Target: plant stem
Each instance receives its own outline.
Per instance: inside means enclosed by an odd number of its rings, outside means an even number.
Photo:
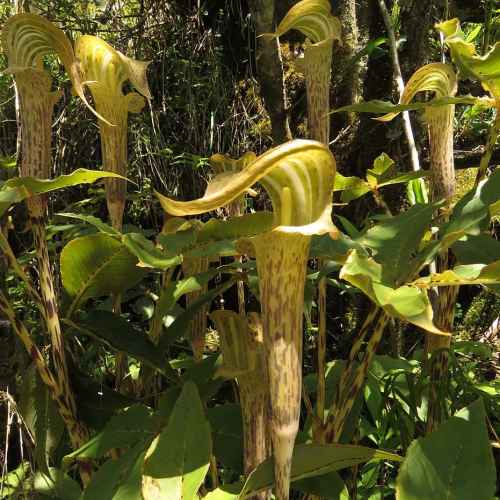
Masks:
[[[0,311],[10,322],[14,330],[34,363],[40,377],[47,387],[58,408],[58,410],[66,426],[73,448],[77,449],[88,440],[88,432],[84,425],[79,422],[75,417],[75,413],[72,401],[67,398],[66,393],[67,389],[61,384],[61,380],[54,377],[40,351],[33,341],[29,332],[24,324],[16,315],[10,303],[2,291],[0,289]],[[80,476],[84,485],[90,481],[91,472],[91,468],[89,463],[85,461],[78,462]]]
[[[455,177],[453,147],[453,130],[454,106],[450,105],[432,109],[427,109],[425,115],[429,130],[430,162],[431,177],[430,181],[431,201],[436,202],[444,199],[446,203],[443,214],[440,218],[441,222],[446,222],[452,198],[455,193]],[[430,388],[426,429],[429,433],[445,418],[445,414],[440,393],[448,378],[448,353],[451,343],[451,336],[446,336],[426,334],[425,347],[426,354],[431,355],[430,366]],[[453,331],[454,308],[459,287],[438,287],[430,292],[434,315],[434,323],[442,330],[448,332]],[[435,270],[439,273],[450,268],[450,256],[448,250],[437,256],[435,263]]]
[[[65,419],[72,444],[75,448],[82,446],[87,438],[87,432],[78,421],[74,396],[70,386],[58,309],[45,232],[47,206],[45,196],[35,196],[28,199],[27,204],[38,262],[42,303],[46,314],[42,314],[53,345],[51,349],[57,385],[60,389],[67,409],[70,413]],[[39,70],[24,71],[22,76],[15,77],[20,97],[22,129],[23,129],[21,175],[45,179],[50,177],[51,153],[51,124],[54,104],[60,98],[60,93],[50,92],[51,81],[47,74]]]
[[[257,236],[254,240],[259,281],[262,312],[263,332],[270,391],[270,422],[274,459],[274,471],[276,496],[278,500],[287,500],[289,496],[291,462],[295,440],[299,426],[302,379],[302,337],[304,288],[310,237],[299,234],[292,234],[276,230]]]
[[[379,345],[389,318],[385,312],[379,308],[374,308],[365,321],[351,350],[346,367],[341,377],[335,402],[331,409],[326,429],[326,442],[331,443],[339,442],[348,417],[352,409],[360,391],[364,384],[369,367]],[[357,369],[355,360],[360,349],[362,343],[368,332],[373,328],[373,332],[365,350],[365,354]]]
[[[326,283],[326,277],[322,277],[319,282],[318,291],[318,310],[319,318],[317,344],[317,389],[316,410],[317,422],[314,428],[314,432],[315,442],[322,442],[326,394],[326,382],[325,378],[326,368]],[[320,265],[323,261],[319,260]]]

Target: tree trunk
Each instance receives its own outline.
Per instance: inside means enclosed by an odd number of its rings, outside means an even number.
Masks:
[[[275,143],[280,144],[292,138],[288,121],[288,116],[284,83],[283,68],[279,43],[277,39],[267,36],[259,36],[266,33],[272,33],[275,29],[274,0],[251,0],[249,4],[254,23],[257,38],[256,47],[256,61],[257,73],[260,86],[260,92],[271,121],[272,136]]]

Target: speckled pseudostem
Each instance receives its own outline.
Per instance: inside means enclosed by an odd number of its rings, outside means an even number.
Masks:
[[[329,90],[331,75],[331,64],[333,44],[333,40],[329,39],[316,44],[306,43],[304,58],[307,96],[308,122],[309,136],[313,139],[325,144],[329,144],[330,122],[330,117],[328,113],[330,108],[329,97]]]
[[[274,458],[275,489],[278,500],[288,500],[292,455],[299,424],[302,378],[302,336],[304,289],[306,269],[310,240],[310,236],[286,233],[276,230],[258,236],[254,240],[260,287],[260,297],[262,310],[263,332],[266,355],[270,394],[270,418],[271,436]]]
[[[428,125],[430,153],[431,189],[431,201],[446,200],[445,213],[441,218],[442,223],[447,220],[446,212],[455,193],[456,183],[455,176],[453,150],[453,133],[454,105],[426,109],[425,118]],[[431,433],[445,417],[441,398],[441,392],[447,381],[448,376],[448,353],[451,343],[451,336],[431,335],[426,335],[426,354],[434,354],[430,367],[430,389],[426,431]],[[459,288],[455,285],[446,287],[439,287],[430,294],[434,313],[434,321],[437,327],[444,331],[449,332],[453,331],[454,309]],[[443,272],[450,267],[450,256],[448,250],[436,257],[436,272]]]

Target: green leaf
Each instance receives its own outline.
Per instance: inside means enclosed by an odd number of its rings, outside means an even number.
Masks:
[[[39,494],[62,500],[80,500],[81,490],[77,482],[61,470],[54,468],[50,468],[47,473],[37,472],[34,477],[33,490]]]
[[[111,236],[119,236],[122,234],[111,226],[103,222],[98,218],[91,215],[70,213],[68,211],[64,213],[58,213],[55,215],[83,221],[95,227],[101,232],[107,234]]]
[[[500,170],[496,170],[489,178],[481,182],[477,188],[469,192],[457,202],[450,216],[449,222],[442,227],[439,233],[439,237],[441,241],[441,247],[447,248],[464,235],[478,235],[488,226],[490,217],[489,207],[500,200]]]
[[[156,430],[156,424],[149,409],[143,405],[137,404],[125,409],[122,413],[112,417],[108,422],[102,431],[91,439],[80,448],[69,454],[64,457],[63,463],[67,466],[74,461],[79,458],[97,459],[103,457],[109,451],[114,448],[130,448],[134,446],[139,442],[144,442],[153,437]]]
[[[182,257],[177,255],[171,255],[163,252],[155,246],[155,244],[139,233],[128,233],[122,236],[122,243],[126,246],[128,250],[138,258],[140,266],[165,270],[175,266],[182,262]]]
[[[116,500],[117,492],[121,490],[121,494],[123,494],[123,485],[128,483],[130,477],[136,475],[137,468],[141,466],[143,461],[145,444],[142,441],[116,459],[109,459],[93,474],[90,482],[84,491],[81,500]],[[126,497],[126,495],[121,498],[140,498],[140,484],[139,482],[135,496]]]
[[[359,243],[368,247],[373,251],[375,260],[382,265],[382,282],[387,285],[392,286],[405,282],[412,268],[411,262],[425,233],[429,229],[436,206],[432,205],[414,205],[405,212],[385,219],[368,230],[363,237],[358,240]]]
[[[115,177],[124,178],[117,174],[106,171],[98,171],[83,169],[78,169],[67,175],[63,175],[53,179],[39,179],[32,177],[19,177],[11,179],[3,183],[0,187],[0,215],[4,213],[10,205],[20,202],[29,197],[80,184],[89,184],[104,178]]]
[[[323,499],[332,500],[339,500],[341,495],[346,489],[343,481],[337,472],[331,472],[331,473],[300,480],[293,483],[293,489],[316,496]]]
[[[342,191],[341,200],[342,202],[347,203],[362,196],[367,193],[371,191],[371,186],[365,181],[356,176],[346,177],[337,172],[335,176],[334,185],[334,191]]]
[[[116,415],[117,411],[130,406],[136,401],[108,387],[102,381],[96,381],[81,373],[74,366],[69,370],[72,376],[72,385],[76,394],[78,394],[77,403],[79,417],[90,427],[101,430],[112,416]]]
[[[431,288],[437,286],[441,286],[480,285],[478,284],[489,285],[500,284],[500,260],[487,265],[483,264],[474,264],[457,266],[451,270],[447,270],[443,272],[420,278],[412,282],[411,285],[421,288]]]
[[[422,171],[412,172],[397,175],[391,179],[385,180],[379,183],[377,187],[382,187],[396,184],[405,183],[426,177],[430,174],[428,172],[421,170]],[[418,202],[420,203],[426,203],[425,202]]]
[[[469,96],[463,96],[453,97],[452,96],[436,98],[426,102],[415,102],[408,104],[394,104],[388,101],[377,100],[365,101],[335,109],[332,113],[347,112],[380,114],[399,113],[405,111],[422,110],[428,107],[442,106],[451,104],[480,105],[487,106],[491,103],[480,98]]]
[[[151,488],[159,489],[166,499],[191,500],[195,498],[208,470],[211,450],[210,426],[206,418],[202,403],[195,385],[188,381],[184,386],[170,417],[167,426],[153,442],[147,453],[144,466],[145,483]],[[146,499],[152,497],[147,495],[143,486],[143,494]]]
[[[115,351],[124,352],[130,355],[165,374],[167,369],[167,360],[142,330],[137,330],[126,320],[120,316],[108,311],[98,310],[94,310],[77,321],[65,321],[71,326],[74,331],[73,333],[86,335],[96,339],[104,343]]]
[[[236,404],[223,404],[207,409],[207,417],[210,423],[214,444],[214,450],[216,458],[225,466],[230,468],[236,473],[243,473],[243,437],[241,407]]]
[[[383,279],[383,267],[370,257],[359,255],[357,251],[353,250],[340,272],[340,278],[347,281],[362,291],[377,305],[383,308],[387,314],[403,319],[430,332],[439,334],[443,333],[432,323],[433,315],[432,308],[426,293],[422,290],[409,286],[403,286],[396,288],[386,285]]]
[[[15,469],[7,473],[0,481],[0,499],[6,499],[17,498],[16,494],[27,491],[25,490],[29,480],[28,475],[31,471],[31,466],[28,461],[24,461]]]
[[[331,445],[307,444],[300,444],[295,446],[292,460],[291,481],[296,481],[325,474],[372,460],[386,460],[401,461],[401,457],[387,452],[361,446],[335,444]],[[256,468],[248,477],[244,485],[237,483],[225,485],[211,492],[206,496],[206,500],[229,500],[249,498],[258,492],[272,487],[274,482],[273,463],[272,459],[268,459]]]
[[[37,465],[44,474],[49,474],[48,463],[48,459],[59,443],[64,431],[64,424],[46,385],[42,382],[35,367],[32,363],[23,374],[19,405],[19,410],[23,418],[23,421],[30,431],[35,441],[34,457]]]
[[[385,153],[381,153],[374,161],[372,169],[367,170],[366,178],[368,183],[372,188],[377,187],[384,178],[386,178],[389,171],[394,165],[394,161]]]
[[[476,264],[474,263],[490,264],[495,261],[500,260],[500,242],[488,235],[484,234],[480,234],[478,235],[469,235],[459,240],[452,246],[452,250],[457,259],[460,264]]]
[[[176,340],[184,336],[188,328],[190,322],[197,312],[207,304],[211,303],[215,298],[223,293],[235,284],[239,277],[232,277],[220,286],[210,290],[199,298],[192,302],[189,307],[178,316],[166,330],[160,340],[158,347],[160,351],[164,351]]]
[[[496,473],[485,421],[485,413],[482,401],[478,400],[456,414],[428,436],[413,441],[398,474],[397,483],[397,496],[399,500],[440,500],[444,499],[465,500],[491,500],[495,494]]]
[[[445,37],[444,42],[450,49],[452,60],[459,69],[462,77],[478,80],[482,83],[484,88],[491,92],[496,99],[500,96],[499,92],[500,88],[499,67],[500,69],[500,43],[496,43],[489,52],[483,55],[477,55],[474,43],[467,42],[464,38],[464,34],[461,29],[459,20],[457,18],[445,21],[436,25],[436,27]]]
[[[65,289],[72,301],[67,314],[68,317],[88,299],[101,296],[113,294],[117,295],[136,285],[145,274],[145,270],[137,267],[138,262],[136,257],[118,240],[106,234],[99,233],[77,238],[69,242],[62,251],[60,260],[62,281]]]

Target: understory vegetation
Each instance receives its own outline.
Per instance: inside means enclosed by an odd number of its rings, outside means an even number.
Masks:
[[[500,415],[499,349],[500,317],[500,154],[496,143],[500,132],[500,15],[496,0],[437,2],[433,0],[172,0],[110,0],[106,1],[16,0],[0,6],[0,499],[119,500],[181,500],[306,499],[491,500],[499,497]]]

